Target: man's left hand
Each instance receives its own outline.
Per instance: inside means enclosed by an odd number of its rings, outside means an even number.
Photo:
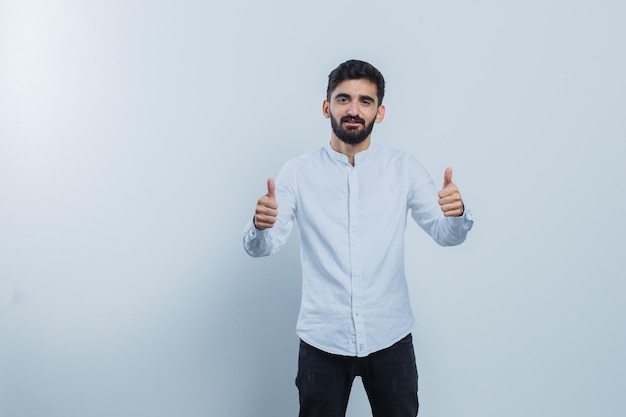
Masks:
[[[445,217],[458,217],[463,215],[464,211],[464,205],[461,196],[457,187],[452,181],[452,168],[448,167],[444,174],[444,182],[443,189],[438,193],[439,199],[439,203],[443,212]]]

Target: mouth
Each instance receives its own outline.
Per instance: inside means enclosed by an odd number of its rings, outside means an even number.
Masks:
[[[352,129],[360,127],[365,125],[365,121],[359,118],[344,117],[343,119],[342,117],[342,123],[348,128]]]

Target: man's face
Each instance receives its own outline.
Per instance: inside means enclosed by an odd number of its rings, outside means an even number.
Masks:
[[[331,119],[331,125],[334,135],[340,140],[347,144],[358,144],[369,138],[375,122],[381,122],[384,116],[384,106],[379,106],[377,100],[377,85],[366,79],[343,80],[331,94],[330,100],[325,100],[323,106],[323,112],[326,117]]]

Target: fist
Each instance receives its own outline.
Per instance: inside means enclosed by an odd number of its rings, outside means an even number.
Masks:
[[[439,200],[439,204],[445,217],[458,217],[463,215],[464,211],[464,205],[461,196],[457,187],[452,181],[452,168],[447,168],[444,174],[444,182],[442,190],[438,192]]]
[[[275,185],[274,180],[270,178],[267,182],[267,186],[268,192],[257,201],[254,219],[254,223],[255,227],[261,230],[269,228],[272,228],[276,221],[278,205],[275,196]]]

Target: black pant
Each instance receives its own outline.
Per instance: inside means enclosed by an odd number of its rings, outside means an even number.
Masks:
[[[300,417],[345,417],[349,396],[354,378],[360,375],[369,400],[374,417],[416,417],[418,412],[417,382],[418,378],[411,333],[390,347],[361,358],[329,354],[311,346],[301,340],[296,384],[299,390],[300,404]]]

